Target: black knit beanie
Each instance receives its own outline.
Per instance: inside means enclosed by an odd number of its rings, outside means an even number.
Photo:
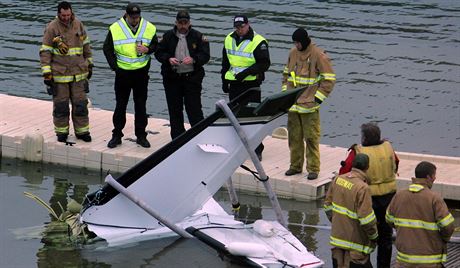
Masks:
[[[295,41],[300,42],[302,46],[302,47],[301,51],[305,50],[309,45],[311,42],[311,40],[308,35],[307,31],[303,28],[298,28],[297,31],[296,29],[292,35],[292,40]]]

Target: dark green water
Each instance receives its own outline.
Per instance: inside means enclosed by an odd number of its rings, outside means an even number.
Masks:
[[[291,33],[299,26],[305,27],[316,43],[327,51],[333,61],[337,77],[337,83],[333,93],[322,107],[322,143],[346,147],[359,141],[359,126],[363,123],[372,120],[380,123],[383,136],[390,139],[399,151],[456,156],[460,156],[460,52],[460,2],[455,0],[431,0],[409,1],[392,0],[380,1],[361,0],[299,1],[274,0],[262,1],[180,1],[140,1],[144,17],[156,24],[160,36],[173,25],[177,8],[189,8],[193,26],[207,35],[211,48],[211,62],[205,66],[206,74],[203,95],[204,114],[210,114],[214,109],[216,100],[227,97],[221,92],[220,70],[221,54],[224,38],[232,29],[232,17],[239,12],[246,12],[254,29],[269,41],[272,64],[262,87],[263,96],[280,91],[281,75],[289,50],[292,46]],[[49,99],[42,82],[38,53],[45,25],[56,15],[55,1],[21,1],[1,0],[0,5],[1,34],[0,39],[0,93],[4,93],[33,98]],[[114,110],[113,75],[108,66],[102,52],[102,47],[109,25],[123,15],[127,1],[72,1],[75,13],[86,25],[92,42],[96,67],[91,84],[90,96],[94,106],[109,110]],[[167,118],[167,108],[158,64],[154,59],[150,75],[148,113],[155,117]]]
[[[0,223],[0,267],[151,267],[240,267],[222,260],[215,251],[200,242],[193,240],[180,240],[175,238],[131,244],[121,247],[108,248],[105,242],[101,241],[85,245],[73,243],[68,238],[66,225],[53,220],[46,210],[34,201],[24,196],[23,191],[30,192],[38,196],[51,205],[55,211],[60,211],[58,201],[65,209],[69,198],[81,201],[86,193],[92,192],[100,187],[105,175],[98,172],[59,166],[23,162],[18,160],[2,158],[0,169],[0,212],[2,216]],[[329,260],[328,230],[319,230],[298,225],[328,225],[324,213],[319,213],[322,201],[302,202],[287,200],[280,200],[284,215],[292,225],[289,228],[309,249],[325,260]],[[239,198],[242,205],[239,216],[241,220],[251,222],[259,218],[270,220],[277,220],[267,197],[259,197],[245,193],[239,193]],[[216,193],[215,199],[230,213],[231,207],[226,190]]]

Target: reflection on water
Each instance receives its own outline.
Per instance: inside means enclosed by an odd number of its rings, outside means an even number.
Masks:
[[[86,194],[100,188],[105,175],[97,172],[59,166],[24,162],[3,157],[0,168],[0,210],[2,214],[0,233],[0,267],[7,267],[13,264],[22,267],[97,267],[143,267],[147,266],[166,267],[240,267],[223,259],[218,253],[199,241],[174,238],[140,242],[118,247],[108,248],[105,241],[97,240],[87,244],[77,243],[69,239],[67,225],[54,219],[44,208],[23,195],[24,191],[31,192],[50,204],[57,214],[66,209],[69,197],[81,202]],[[280,200],[280,204],[289,223],[294,223],[289,228],[307,248],[326,261],[329,259],[328,230],[319,230],[301,225],[328,225],[327,219],[320,213],[321,201],[303,202]],[[257,219],[276,220],[276,216],[270,205],[268,198],[239,193],[241,208],[237,219],[250,223]],[[214,198],[227,210],[231,212],[231,205],[227,191],[219,191]]]
[[[59,221],[51,215],[50,216],[51,221],[45,225],[45,229],[42,234],[43,235],[41,241],[44,246],[38,250],[37,258],[38,267],[57,267],[61,266],[66,267],[80,267],[82,260],[81,253],[77,250],[75,250],[76,242],[71,241],[69,237],[69,231],[67,223]],[[80,204],[82,203],[89,189],[87,184],[80,182],[71,183],[68,179],[58,177],[54,177],[53,184],[53,193],[48,203],[58,215],[67,210],[67,206],[68,198],[72,198]],[[59,259],[55,257],[59,255]]]
[[[221,92],[220,75],[221,50],[225,35],[232,30],[231,16],[239,12],[247,13],[255,30],[265,36],[269,41],[272,64],[262,88],[264,96],[279,91],[281,74],[289,50],[292,45],[291,35],[296,26],[305,26],[317,44],[327,50],[334,63],[337,76],[337,84],[333,93],[322,108],[323,143],[346,147],[359,141],[359,127],[363,122],[371,120],[379,122],[383,131],[383,136],[391,139],[397,150],[456,156],[460,156],[460,92],[458,88],[460,68],[459,48],[460,40],[460,2],[455,0],[432,0],[410,1],[391,0],[379,1],[345,1],[339,0],[317,1],[287,1],[283,0],[253,1],[174,1],[165,2],[140,0],[144,16],[156,25],[160,35],[171,28],[178,8],[188,8],[191,12],[193,25],[209,37],[211,48],[211,62],[205,66],[207,74],[204,81],[203,104],[207,115],[213,111],[215,101],[226,96]],[[5,0],[0,3],[0,16],[3,25],[0,37],[0,92],[33,98],[48,99],[42,83],[38,58],[38,52],[45,24],[55,16],[55,1],[15,1]],[[109,25],[122,15],[126,2],[100,1],[72,1],[76,13],[87,27],[93,45],[96,68],[92,79],[90,96],[95,106],[110,110],[114,109],[113,74],[108,67],[102,52],[102,45]],[[159,71],[159,64],[154,61],[149,88],[148,112],[156,117],[167,118],[167,108]]]

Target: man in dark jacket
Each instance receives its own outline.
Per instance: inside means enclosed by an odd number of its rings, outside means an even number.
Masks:
[[[205,73],[203,66],[210,60],[210,53],[209,42],[203,34],[191,27],[190,16],[187,11],[181,10],[177,14],[174,28],[166,32],[161,41],[155,54],[156,59],[162,64],[161,69],[170,119],[171,133],[171,138],[174,139],[185,131],[183,109],[184,105],[191,126],[195,125],[204,118],[203,116],[201,100],[202,83]]]
[[[264,74],[268,69],[270,65],[270,59],[267,40],[262,35],[258,34],[250,27],[248,19],[245,15],[236,15],[233,20],[235,30],[227,35],[225,39],[222,55],[222,67],[221,71],[222,85],[223,92],[229,94],[229,99],[232,100],[247,90],[254,87],[259,87],[265,78]],[[251,96],[249,102],[261,103],[261,95],[260,91]],[[262,143],[254,150],[261,161],[262,159],[262,152],[264,147]]]

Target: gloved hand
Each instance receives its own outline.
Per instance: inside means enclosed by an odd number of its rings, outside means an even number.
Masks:
[[[58,49],[59,51],[62,55],[66,55],[68,53],[69,49],[69,48],[64,42],[60,42],[58,45]]]
[[[51,86],[53,82],[54,81],[50,80],[44,79],[44,84],[47,86]]]
[[[60,54],[65,55],[68,53],[69,49],[68,45],[65,43],[64,42],[61,36],[57,36],[52,40],[55,47],[59,50]]]
[[[222,80],[222,89],[224,93],[228,93],[229,91],[229,82],[228,84],[227,80]]]
[[[239,82],[243,81],[247,76],[248,75],[244,72],[246,71],[243,71],[235,75],[235,79]]]
[[[55,96],[56,96],[56,93],[55,86],[54,82],[51,82],[51,85],[47,85],[46,89],[48,94],[48,95]]]
[[[52,73],[45,73],[44,75],[43,73],[44,83],[45,85],[50,86],[51,86],[52,82],[53,82],[53,78]]]
[[[48,94],[54,96],[56,95],[55,86],[55,84],[52,78],[52,74],[51,73],[47,73],[43,75],[44,77],[44,84],[46,85],[46,89]]]
[[[92,76],[93,70],[93,64],[89,64],[88,69],[88,73],[87,80],[90,80]]]

